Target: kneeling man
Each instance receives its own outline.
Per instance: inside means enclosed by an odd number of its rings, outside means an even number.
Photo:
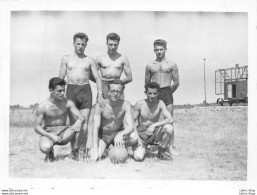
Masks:
[[[65,81],[58,77],[53,77],[49,82],[49,86],[50,96],[45,100],[37,106],[35,121],[35,131],[41,136],[39,142],[39,147],[41,151],[46,154],[45,161],[54,161],[53,145],[64,145],[71,141],[75,134],[75,133],[80,131],[82,124],[85,120],[83,116],[76,107],[74,103],[64,97],[65,91]],[[71,126],[66,126],[67,116],[69,111],[77,117],[77,121]]]
[[[146,91],[147,99],[139,100],[136,104],[133,112],[133,116],[136,124],[138,124],[136,128],[137,130],[139,146],[134,152],[134,159],[141,162],[144,158],[147,145],[155,145],[159,146],[158,149],[158,158],[165,160],[172,160],[172,157],[170,153],[166,151],[168,147],[170,140],[174,134],[173,129],[173,119],[170,113],[167,109],[164,102],[158,99],[159,91],[159,86],[156,82],[151,82],[146,85]],[[160,118],[161,115],[165,116]]]
[[[98,103],[95,105],[93,119],[93,134],[92,139],[93,137],[92,149],[91,149],[89,161],[93,162],[100,158],[104,155],[105,149],[109,147],[112,144],[116,146],[123,147],[128,147],[137,144],[137,137],[133,130],[134,128],[131,105],[128,101],[120,99],[120,97],[123,93],[125,87],[123,83],[119,80],[112,80],[108,85],[108,99],[106,99],[106,103],[104,107],[101,107]]]

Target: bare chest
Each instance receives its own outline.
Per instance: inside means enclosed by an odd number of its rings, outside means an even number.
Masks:
[[[70,57],[70,58],[67,64],[67,68],[69,71],[76,70],[76,69],[88,71],[90,67],[90,63],[88,59],[89,58],[84,57],[86,58],[78,58]]]
[[[123,64],[124,64],[121,58],[121,57],[117,59],[113,60],[108,57],[104,57],[101,61],[100,64],[100,68],[103,70],[122,70],[123,68]]]
[[[172,71],[172,66],[168,63],[155,63],[151,65],[150,68],[150,72],[154,73],[155,74],[159,73],[170,74]]]
[[[63,106],[58,107],[56,106],[50,106],[52,107],[48,107],[46,112],[45,113],[45,117],[49,118],[53,118],[53,119],[57,118],[66,117],[67,113],[67,108]]]
[[[140,112],[141,116],[142,119],[154,121],[158,120],[160,115],[160,111],[161,111],[158,105],[155,106],[151,108],[150,108],[146,106],[144,106],[142,107]]]
[[[124,117],[125,112],[120,108],[106,108],[103,113],[104,120],[105,119],[109,121],[112,120],[118,121],[123,119]]]

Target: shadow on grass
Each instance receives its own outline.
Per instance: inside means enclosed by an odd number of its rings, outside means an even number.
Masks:
[[[144,159],[148,158],[152,159],[150,158],[157,158],[157,156],[158,146],[148,146],[146,149],[146,151]],[[133,159],[134,157],[133,156],[133,152],[129,152],[129,157]]]
[[[64,155],[56,155],[55,157],[55,161],[59,161],[64,160],[68,158],[71,159],[70,154],[66,154]]]
[[[71,155],[70,154],[66,154],[64,155],[60,154],[55,156],[55,161],[59,161],[68,160],[66,159],[72,160],[71,157]],[[107,158],[109,157],[106,155],[102,155],[104,156],[100,159],[103,160]],[[83,159],[86,160],[86,157]]]
[[[157,158],[157,154],[156,153],[148,152],[145,154],[145,158]]]
[[[157,152],[159,147],[157,146],[148,146],[146,150],[145,158],[157,158]]]

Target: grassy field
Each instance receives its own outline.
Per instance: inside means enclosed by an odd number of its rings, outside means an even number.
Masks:
[[[109,157],[93,164],[88,164],[84,162],[76,162],[69,159],[70,146],[55,146],[55,155],[57,160],[53,163],[43,163],[44,155],[39,151],[38,144],[39,137],[34,131],[32,126],[33,114],[31,110],[10,110],[10,117],[9,152],[9,176],[13,178],[71,178],[104,179],[152,179],[175,180],[225,180],[234,181],[247,179],[247,107],[242,107],[238,106],[234,107],[225,106],[223,107],[196,107],[188,109],[177,109],[175,112],[175,144],[181,154],[174,157],[173,161],[162,161],[156,158],[154,154],[148,153],[147,158],[142,162],[136,162],[130,157],[126,164],[119,165],[115,165],[110,162]]]

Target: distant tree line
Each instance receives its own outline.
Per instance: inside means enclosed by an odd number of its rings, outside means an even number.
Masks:
[[[191,104],[187,103],[189,104],[178,105],[174,105],[174,107],[178,109],[185,108],[193,108],[195,106],[201,106],[199,107],[206,106],[214,106],[217,104],[215,103],[211,103],[203,104],[205,103],[195,104]],[[40,104],[36,103],[34,104],[32,104],[27,107],[25,107],[21,105],[18,104],[14,105],[10,105],[10,109],[32,109],[32,110],[36,109],[36,107]],[[132,107],[134,107],[133,104]]]
[[[32,104],[27,107],[17,104],[15,105],[10,105],[10,109],[33,109],[33,110],[40,104],[36,103],[34,104]]]

